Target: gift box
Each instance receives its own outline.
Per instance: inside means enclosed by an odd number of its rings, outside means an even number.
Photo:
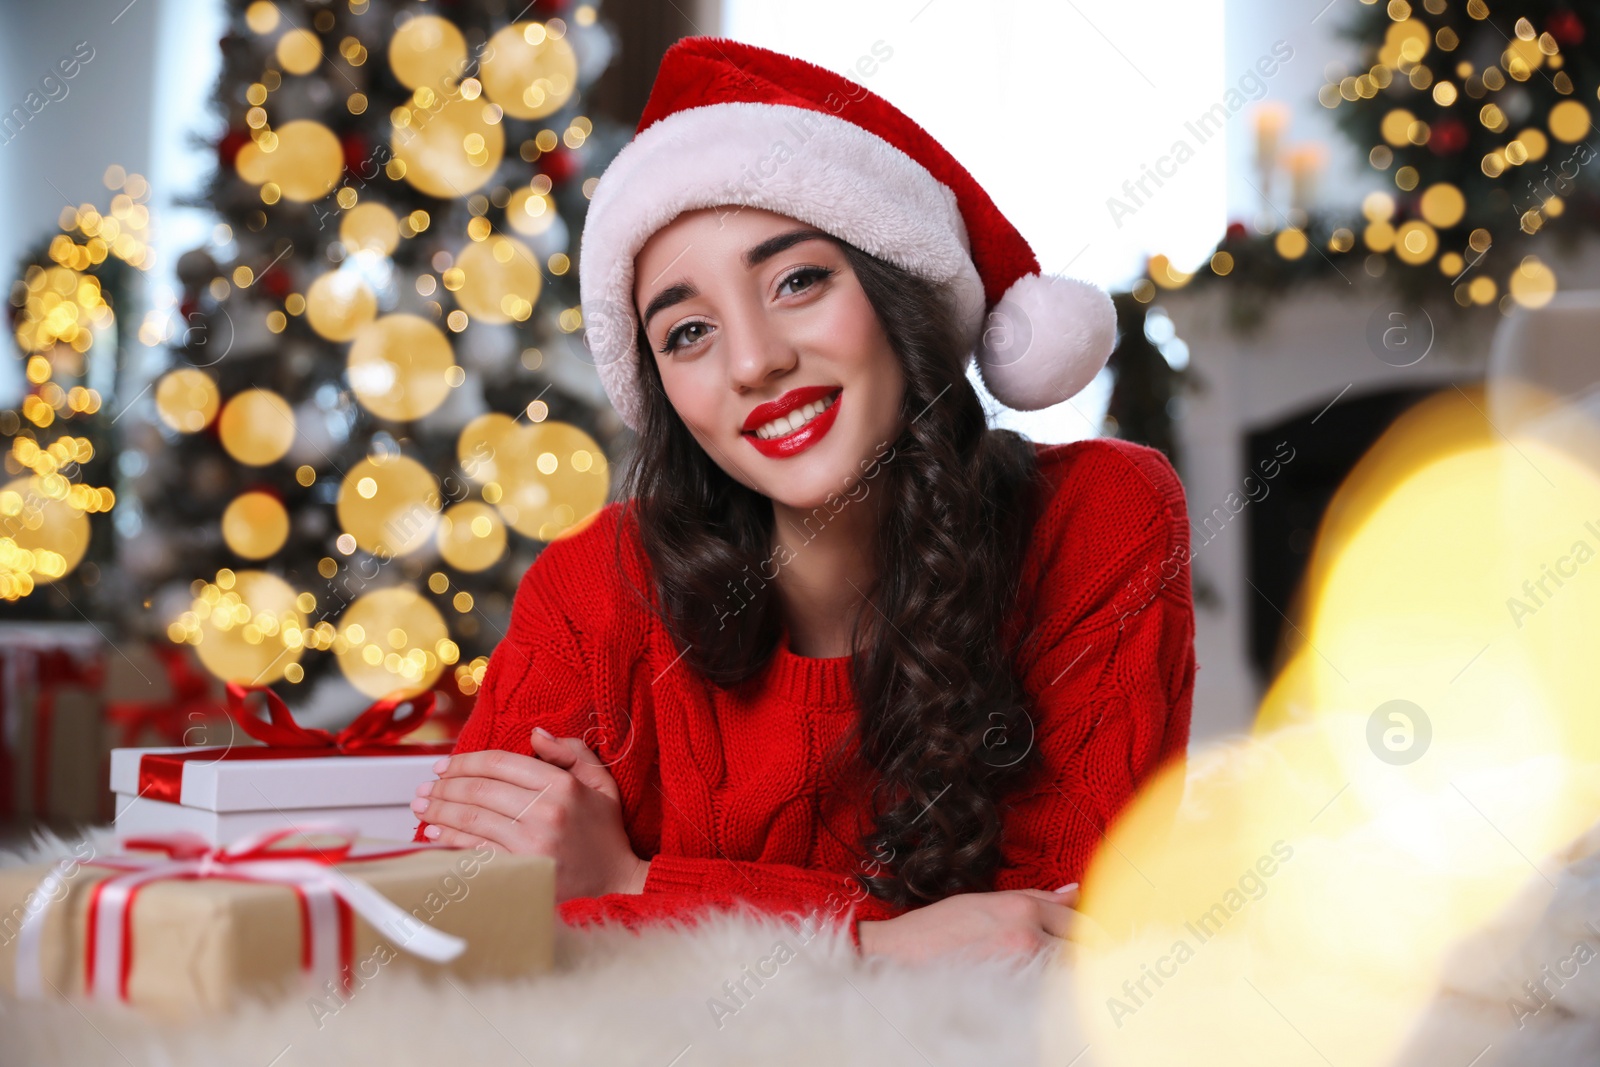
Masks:
[[[57,826],[106,822],[115,812],[105,786],[111,750],[116,746],[202,744],[230,737],[225,709],[214,679],[198,668],[189,649],[168,644],[125,643],[113,654],[102,635],[90,624],[0,623],[0,820],[36,821]]]
[[[124,841],[123,851],[29,868],[0,868],[0,988],[21,999],[76,997],[129,1004],[167,1018],[183,1018],[292,994],[332,1000],[395,970],[417,970],[462,981],[513,978],[547,971],[553,964],[555,860],[546,856],[517,855],[482,846],[472,849],[368,842],[342,829],[332,843],[315,826],[303,835],[281,830],[216,850],[188,834]]]
[[[19,817],[68,821],[93,818],[95,798],[100,794],[93,779],[100,773],[102,710],[101,692],[106,668],[104,640],[90,624],[34,623],[0,623],[0,819]]]
[[[432,709],[431,692],[411,700],[394,698],[376,702],[339,733],[301,727],[272,690],[228,684],[226,692],[228,712],[253,743],[203,747],[121,748],[111,753],[110,784],[116,799],[115,827],[124,834],[193,832],[215,847],[257,833],[315,821],[349,826],[364,837],[409,842],[419,820],[410,807],[420,783],[434,778],[433,764],[453,749],[453,742],[410,745],[399,740],[426,720]],[[247,710],[246,697],[257,690],[265,697],[272,719],[265,723]]]

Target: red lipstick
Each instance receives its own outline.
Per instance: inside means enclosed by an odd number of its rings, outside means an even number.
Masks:
[[[842,401],[842,388],[835,386],[810,386],[790,390],[775,400],[758,405],[746,418],[742,431],[744,438],[763,455],[772,458],[786,458],[809,448],[824,436],[836,420],[838,407]],[[815,401],[819,401],[831,396],[835,399],[831,405],[802,426],[784,435],[763,440],[754,433],[759,427]]]

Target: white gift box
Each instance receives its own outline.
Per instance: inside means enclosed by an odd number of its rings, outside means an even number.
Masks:
[[[198,834],[217,847],[261,831],[314,822],[334,822],[351,827],[363,838],[411,841],[420,818],[409,808],[419,785],[436,777],[432,767],[444,753],[436,750],[417,755],[334,755],[310,757],[240,758],[239,753],[254,749],[236,746],[228,759],[206,757],[207,752],[225,753],[228,749],[166,748],[118,748],[111,751],[111,787],[116,796],[115,827],[119,833],[136,834],[188,831]],[[141,796],[141,764],[145,756],[171,753],[188,754],[181,766],[181,790],[176,801],[153,798],[148,785]]]

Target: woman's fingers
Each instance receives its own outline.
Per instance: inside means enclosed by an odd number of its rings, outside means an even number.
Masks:
[[[444,801],[438,801],[430,804],[422,819],[431,825],[458,831],[475,839],[481,839],[493,844],[505,847],[515,839],[516,824],[508,817],[476,805]]]
[[[1054,907],[1046,907],[1039,909],[1040,922],[1044,930],[1053,937],[1065,939],[1071,938],[1081,914],[1063,905]]]
[[[445,846],[462,848],[478,846],[484,844],[494,845],[495,843],[483,838],[460,831],[449,827],[430,824],[428,829],[436,832],[433,836],[429,836],[428,840]]]
[[[529,789],[516,786],[497,779],[472,777],[447,777],[427,784],[428,792],[418,797],[418,802],[427,803],[442,801],[470,804],[486,808],[515,822],[521,820],[533,810],[543,793],[542,789]],[[428,807],[418,808],[414,803],[413,808],[426,818]]]
[[[1075,887],[1063,893],[1028,888],[1013,891],[1026,894],[1036,899],[1075,908],[1081,898],[1081,891]]]
[[[497,779],[526,789],[542,788],[569,772],[537,758],[495,749],[487,749],[447,757],[439,762],[444,765],[438,770],[441,780],[453,777],[477,777]]]

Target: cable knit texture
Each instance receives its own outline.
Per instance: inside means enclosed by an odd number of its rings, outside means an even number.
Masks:
[[[635,589],[654,599],[647,561],[620,503],[611,503],[582,531],[546,546],[519,583],[508,632],[490,657],[479,698],[455,751],[502,749],[531,756],[530,731],[541,725],[559,737],[580,736],[608,766],[621,792],[624,821],[636,854],[651,861],[643,892],[568,899],[557,908],[567,924],[616,921],[630,927],[674,918],[689,926],[705,908],[754,908],[845,923],[858,946],[857,921],[891,918],[901,912],[864,893],[850,876],[865,859],[850,848],[871,825],[864,795],[819,796],[822,760],[854,722],[849,657],[811,658],[792,653],[785,640],[743,699],[691,672],[663,626],[639,604]],[[1154,769],[1183,755],[1188,736],[1195,669],[1188,523],[1182,486],[1168,460],[1157,450],[1113,438],[1034,447],[1048,496],[1024,557],[1020,599],[1007,625],[1023,628],[1014,666],[1033,704],[1034,743],[1044,759],[1036,784],[1007,798],[997,889],[1052,889],[1079,880],[1110,822]],[[853,820],[857,836],[843,834],[832,812],[843,808]],[[831,834],[815,815],[825,807]]]

